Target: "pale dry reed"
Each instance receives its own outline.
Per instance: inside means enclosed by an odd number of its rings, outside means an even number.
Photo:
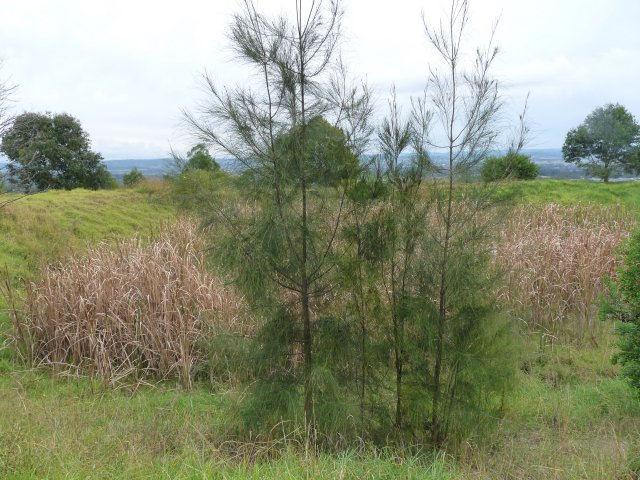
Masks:
[[[14,316],[18,338],[34,364],[75,366],[112,384],[149,378],[177,378],[186,388],[191,384],[193,368],[200,355],[196,346],[205,326],[232,329],[238,317],[240,301],[221,281],[206,272],[202,246],[193,223],[183,220],[161,229],[156,240],[150,242],[137,238],[114,245],[101,244],[92,248],[83,256],[70,258],[62,263],[44,268],[40,280],[27,286],[23,313]]]
[[[586,334],[592,337],[598,301],[604,287],[603,279],[615,274],[616,260],[615,252],[622,239],[626,237],[631,227],[631,220],[614,210],[591,206],[561,206],[554,203],[541,206],[524,206],[516,208],[509,217],[496,248],[496,260],[507,276],[500,294],[512,312],[533,329],[555,336],[566,334],[582,340]]]

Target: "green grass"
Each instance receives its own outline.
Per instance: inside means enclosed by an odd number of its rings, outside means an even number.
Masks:
[[[282,479],[287,478],[405,478],[444,479],[451,478],[442,457],[431,462],[427,457],[409,456],[401,460],[390,451],[361,454],[346,452],[339,455],[300,456],[300,446],[281,444],[270,451],[263,445],[239,444],[224,441],[227,420],[235,407],[236,393],[212,394],[201,388],[187,393],[167,386],[142,387],[135,392],[104,390],[89,379],[56,377],[49,374],[30,371],[16,371],[0,377],[0,473],[0,478],[266,478]]]
[[[228,391],[213,393],[201,386],[187,393],[166,383],[125,390],[106,389],[91,379],[15,369],[0,375],[0,478],[274,478],[354,478],[492,479],[499,478],[557,479],[627,478],[629,461],[640,452],[640,401],[625,383],[616,377],[617,370],[608,360],[611,350],[609,342],[595,348],[580,348],[569,346],[541,346],[533,339],[527,346],[523,361],[530,365],[519,377],[518,387],[506,404],[506,414],[494,434],[487,438],[475,440],[455,456],[403,454],[392,450],[335,453],[304,456],[304,446],[291,439],[273,445],[231,442],[238,392]]]
[[[501,184],[497,187],[497,192],[501,197],[517,202],[539,204],[552,202],[564,205],[572,205],[578,203],[588,203],[614,207],[619,206],[634,211],[636,215],[640,212],[640,182],[634,181],[607,183],[609,184],[585,181],[565,180],[537,179],[539,180],[510,182]]]
[[[175,209],[156,192],[144,192],[126,189],[93,191],[79,189],[70,191],[51,191],[24,198],[0,210],[0,267],[6,267],[13,278],[32,278],[42,263],[54,261],[85,247],[89,243],[112,240],[131,236],[137,232],[145,234],[157,229],[158,225],[175,215]]]
[[[566,345],[537,347],[532,344],[527,349],[534,361],[520,375],[517,388],[513,395],[495,438],[487,445],[474,448],[465,463],[477,465],[475,475],[468,478],[597,479],[631,478],[628,464],[640,447],[640,400],[626,383],[617,377],[617,368],[610,363],[612,334],[610,329],[602,337],[608,341],[597,347],[578,347]]]
[[[270,447],[259,442],[241,444],[232,442],[239,391],[211,391],[201,384],[189,393],[167,383],[115,390],[104,388],[95,380],[45,371],[27,370],[0,348],[0,478],[32,479],[43,478],[241,478],[257,479],[332,478],[515,479],[635,479],[629,467],[640,463],[640,400],[617,375],[618,368],[610,363],[613,338],[610,324],[603,324],[596,345],[549,344],[546,339],[524,337],[518,385],[506,404],[505,415],[491,437],[473,439],[453,455],[404,454],[391,450],[348,451],[337,454],[304,455],[304,446],[289,440]],[[81,250],[89,243],[155,231],[160,223],[173,217],[175,211],[162,196],[162,186],[147,185],[132,190],[51,192],[26,198],[0,211],[0,265],[7,265],[12,275],[29,278],[37,274],[39,265]],[[615,208],[619,205],[636,215],[640,212],[640,184],[630,182],[605,185],[590,182],[538,180],[499,185],[500,193],[511,201],[538,204],[552,201],[560,204],[589,203]]]

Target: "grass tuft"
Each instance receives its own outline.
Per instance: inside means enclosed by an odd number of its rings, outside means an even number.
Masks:
[[[89,249],[85,255],[72,257],[62,263],[44,267],[39,281],[27,285],[24,312],[16,310],[13,316],[17,341],[34,365],[74,365],[113,384],[118,384],[123,379],[178,378],[185,387],[191,386],[192,371],[200,355],[195,347],[203,330],[203,323],[215,318],[216,324],[230,331],[237,316],[239,299],[220,282],[205,271],[201,246],[194,223],[183,220],[162,229],[156,240],[148,243],[137,238],[112,245],[103,243]]]
[[[498,263],[507,274],[501,296],[517,317],[524,321],[530,329],[543,332],[554,337],[567,335],[580,341],[586,335],[596,342],[598,300],[603,292],[603,279],[614,275],[616,266],[615,251],[631,229],[632,221],[624,217],[616,218],[606,209],[593,206],[548,204],[543,206],[521,206],[514,209],[503,232],[503,237],[497,246],[496,257]]]

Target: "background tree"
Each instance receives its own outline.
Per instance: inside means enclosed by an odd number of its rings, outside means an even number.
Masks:
[[[183,172],[191,170],[202,170],[212,172],[220,171],[220,166],[211,155],[209,151],[204,143],[199,143],[192,148],[187,154],[186,159],[183,163],[181,170]]]
[[[101,155],[90,150],[90,142],[88,134],[83,130],[79,121],[68,114],[56,114],[25,113],[16,117],[12,125],[3,135],[0,151],[9,158],[8,171],[11,181],[28,190],[33,185],[39,190],[50,189],[70,189],[80,187],[93,189],[114,187],[115,182],[103,163]]]
[[[617,104],[609,104],[593,111],[582,124],[568,132],[562,150],[565,162],[572,163],[584,168],[588,174],[602,179],[607,183],[611,175],[620,170],[631,172],[640,172],[640,126],[624,106]]]
[[[134,167],[132,170],[123,176],[123,183],[125,187],[131,187],[136,185],[140,183],[144,178],[144,176],[141,171]]]
[[[307,121],[305,133],[308,139],[305,144],[305,155],[309,160],[306,174],[313,185],[337,186],[341,181],[355,177],[360,170],[359,159],[348,146],[344,132],[340,129],[326,121],[322,116],[317,116]],[[277,139],[278,147],[282,148],[284,161],[283,170],[296,177],[300,176],[299,166],[293,154],[288,155],[286,153],[291,143],[300,132],[293,130]],[[293,149],[288,152],[293,153]]]
[[[312,1],[307,9],[297,0],[295,18],[269,18],[257,12],[252,2],[247,0],[241,13],[235,16],[231,26],[232,47],[241,61],[249,65],[255,74],[249,87],[219,89],[209,77],[204,77],[211,101],[198,116],[187,113],[186,118],[196,136],[202,141],[215,146],[242,166],[245,184],[241,190],[251,207],[234,213],[229,206],[218,204],[217,213],[232,233],[223,259],[238,278],[252,304],[266,319],[255,364],[259,374],[254,390],[256,420],[277,421],[285,415],[303,420],[308,435],[315,432],[317,423],[328,426],[342,398],[336,387],[341,366],[335,355],[340,338],[341,320],[329,311],[330,275],[336,271],[336,239],[341,222],[347,173],[339,172],[340,181],[326,168],[334,151],[346,146],[356,155],[360,140],[366,137],[368,116],[370,111],[368,90],[360,92],[346,87],[345,72],[338,62],[336,46],[340,35],[341,8],[338,2]],[[320,116],[342,129],[342,135],[314,135],[316,129],[328,131]],[[329,191],[325,184],[331,184],[338,189],[338,195]],[[301,392],[302,413],[297,412],[298,396]]]

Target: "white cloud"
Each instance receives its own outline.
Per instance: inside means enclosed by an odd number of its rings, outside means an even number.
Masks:
[[[164,156],[170,143],[185,149],[189,142],[180,133],[180,108],[195,106],[200,96],[196,80],[205,67],[223,84],[233,84],[245,78],[242,67],[231,62],[225,35],[230,16],[237,6],[230,2],[186,0],[179,2],[143,1],[24,1],[3,3],[0,18],[0,58],[5,58],[3,76],[9,75],[18,86],[18,110],[65,111],[79,118],[92,137],[94,145],[106,158]],[[594,107],[609,102],[620,102],[640,117],[640,98],[636,86],[640,73],[640,37],[635,26],[640,15],[640,3],[635,0],[545,0],[514,2],[503,0],[472,0],[472,26],[466,39],[473,46],[486,40],[493,18],[502,15],[496,39],[502,48],[496,71],[516,105],[531,91],[530,108],[531,118],[538,128],[538,146],[560,146],[566,131],[581,121]],[[421,11],[430,23],[444,13],[446,1],[406,0],[399,2],[373,2],[365,0],[346,0],[344,55],[354,74],[365,77],[376,87],[382,100],[394,81],[400,95],[419,94],[426,78],[430,54],[422,29]],[[291,10],[292,0],[257,0],[257,4],[276,12]]]

